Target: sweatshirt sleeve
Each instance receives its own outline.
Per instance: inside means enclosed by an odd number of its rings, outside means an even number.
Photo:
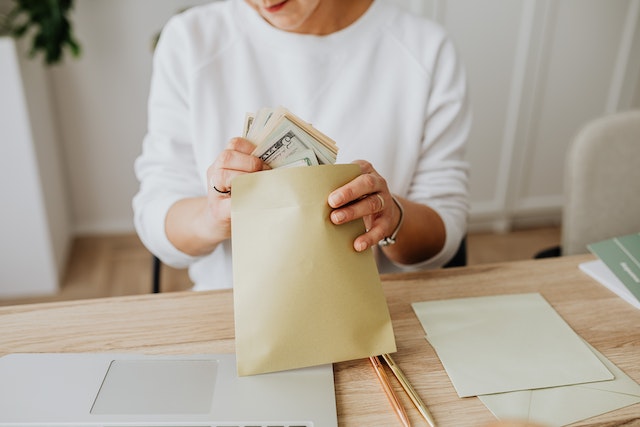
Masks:
[[[409,193],[409,198],[427,204],[438,213],[443,220],[446,232],[446,242],[441,252],[432,258],[414,267],[425,268],[441,267],[453,257],[466,234],[469,209],[468,163],[465,159],[465,151],[471,125],[472,116],[468,101],[466,75],[449,37],[443,37],[436,51],[434,65],[430,74],[432,82],[428,100],[424,125],[423,149]]]
[[[142,144],[142,154],[135,160],[134,168],[136,176],[140,183],[139,192],[133,197],[134,225],[143,244],[166,264],[179,268],[185,267],[197,259],[178,250],[168,239],[165,232],[165,218],[170,207],[180,199],[205,195],[206,189],[197,173],[189,126],[189,73],[190,53],[187,41],[187,32],[180,26],[178,18],[174,17],[165,26],[154,55],[153,68],[148,106],[148,129]]]

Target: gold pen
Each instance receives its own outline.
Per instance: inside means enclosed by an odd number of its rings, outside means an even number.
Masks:
[[[377,356],[373,356],[369,358],[388,399],[402,423],[406,427],[411,427],[408,417],[402,405],[393,390],[384,369],[384,367]]]
[[[385,361],[392,371],[420,413],[429,424],[432,427],[436,427],[435,421],[426,406],[401,370],[395,363],[389,354],[383,354],[382,356]]]

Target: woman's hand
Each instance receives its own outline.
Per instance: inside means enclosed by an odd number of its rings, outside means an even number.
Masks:
[[[375,245],[382,239],[392,234],[399,222],[401,213],[392,196],[385,180],[373,167],[370,163],[362,160],[353,161],[360,166],[362,174],[350,182],[332,192],[328,198],[329,205],[335,209],[330,216],[332,222],[337,225],[345,223],[363,217],[366,233],[356,238],[354,242],[354,250],[361,252]]]
[[[445,243],[446,235],[444,224],[438,213],[429,206],[398,197],[394,198],[403,206],[403,214],[391,194],[385,179],[366,161],[358,160],[354,162],[359,165],[363,173],[350,182],[332,192],[328,197],[328,203],[335,210],[329,215],[333,224],[342,224],[363,217],[366,233],[357,237],[354,242],[354,249],[360,252],[376,245],[384,238],[392,235],[400,224],[401,216],[403,221],[396,237],[399,243],[383,247],[385,255],[394,262],[406,265],[418,263],[429,259],[441,251]]]
[[[251,154],[256,146],[248,140],[243,138],[233,138],[207,171],[207,179],[209,184],[207,202],[208,200],[208,211],[213,227],[224,229],[226,238],[230,238],[231,230],[231,205],[230,200],[232,180],[239,175],[270,169],[261,159]]]
[[[221,242],[231,237],[231,182],[238,175],[260,171],[270,168],[260,159],[252,155],[255,145],[243,138],[233,138],[207,170],[208,193],[206,197],[188,198],[176,202],[169,210],[166,220],[166,230],[168,238],[177,248],[186,253],[195,256],[204,255],[211,252]]]

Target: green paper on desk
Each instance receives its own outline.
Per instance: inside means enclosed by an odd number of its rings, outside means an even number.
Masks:
[[[548,387],[613,379],[612,375],[581,339],[557,313],[539,293],[504,295],[422,302],[411,304],[427,334],[427,338],[436,351],[460,397]]]
[[[232,235],[235,330],[238,375],[249,375],[363,358],[396,351],[395,339],[388,309],[372,250],[357,253],[353,248],[353,242],[357,236],[364,233],[364,222],[360,220],[337,226],[329,220],[330,208],[326,199],[331,192],[360,174],[359,165],[327,165],[271,170],[242,175],[234,179],[232,197]]]
[[[635,233],[598,242],[588,245],[588,249],[600,258],[614,274],[635,297],[640,302],[640,233]]]
[[[566,386],[478,396],[488,409],[499,419],[518,419],[541,424],[549,427],[562,426],[640,402],[640,386],[594,348],[589,346],[591,350],[614,375],[614,380],[580,384]]]

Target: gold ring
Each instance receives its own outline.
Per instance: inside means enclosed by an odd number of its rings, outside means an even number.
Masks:
[[[380,199],[381,205],[380,211],[384,210],[385,204],[385,203],[384,199],[380,193],[376,193],[376,196]]]

